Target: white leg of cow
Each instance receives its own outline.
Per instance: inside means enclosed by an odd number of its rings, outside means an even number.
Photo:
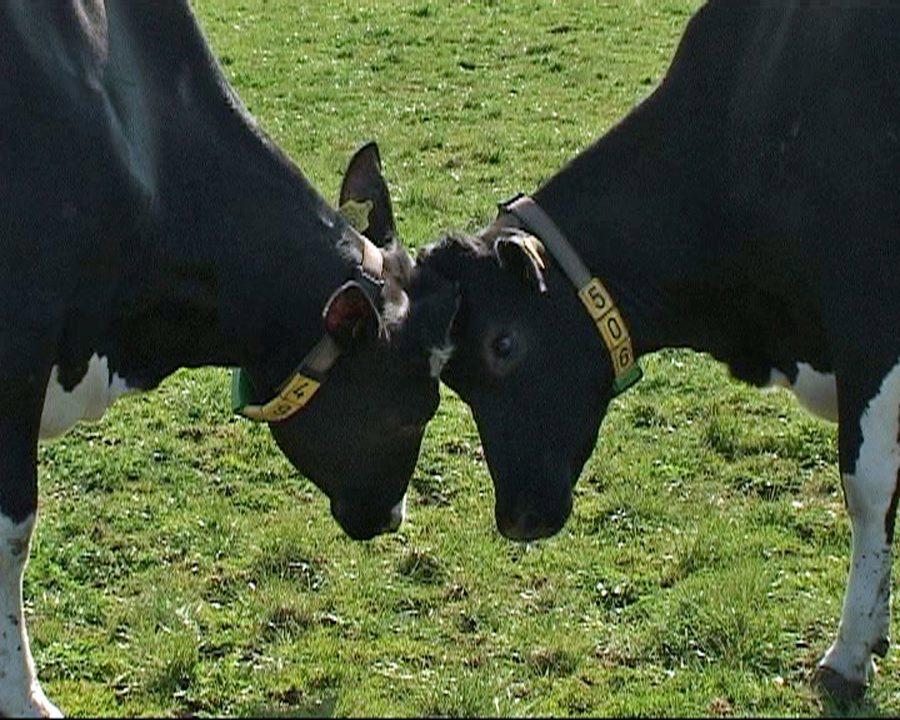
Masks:
[[[45,696],[37,679],[28,641],[23,612],[22,591],[22,580],[30,545],[30,541],[35,519],[33,515],[17,525],[4,516],[0,515],[0,715],[8,717],[61,717],[61,713]]]
[[[889,644],[891,573],[892,557],[891,546],[900,460],[900,366],[896,366],[886,377],[877,395],[871,400],[860,418],[861,442],[853,474],[844,474],[842,480],[852,527],[852,551],[849,578],[837,638],[821,662],[821,668],[837,674],[844,688],[838,688],[838,694],[859,694],[864,688],[872,669],[872,654],[885,655]]]

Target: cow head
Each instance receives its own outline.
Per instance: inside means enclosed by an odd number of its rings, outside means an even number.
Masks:
[[[332,515],[353,539],[365,539],[397,529],[401,523],[407,485],[415,467],[425,427],[438,408],[440,379],[430,364],[432,347],[445,345],[459,302],[457,286],[447,280],[421,289],[410,285],[414,262],[396,240],[394,218],[376,147],[368,144],[353,157],[341,188],[340,204],[347,218],[379,248],[384,266],[382,287],[351,281],[339,288],[323,307],[323,331],[331,335],[341,352],[308,405],[285,420],[269,424],[274,438],[291,463],[330,497]]]
[[[421,253],[418,271],[438,286],[449,281],[460,285],[462,301],[451,335],[454,349],[441,377],[472,409],[495,487],[495,514],[499,530],[510,539],[526,540],[549,536],[561,529],[571,511],[573,486],[594,446],[601,421],[612,395],[613,370],[606,349],[598,342],[596,330],[568,280],[551,261],[545,262],[534,238],[520,232],[492,228],[476,239],[451,237]]]

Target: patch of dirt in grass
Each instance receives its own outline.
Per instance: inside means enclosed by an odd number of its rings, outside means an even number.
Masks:
[[[411,486],[420,496],[416,501],[417,505],[442,507],[450,505],[455,492],[446,481],[443,475],[435,471],[416,472],[411,481]]]
[[[642,594],[641,588],[626,580],[617,582],[601,580],[596,586],[596,603],[608,611],[619,612],[637,602]]]
[[[397,572],[412,581],[422,584],[435,585],[444,581],[446,573],[439,559],[431,553],[424,550],[413,549],[406,552],[397,564]]]
[[[727,478],[730,485],[737,491],[746,496],[755,497],[768,501],[774,501],[787,494],[794,494],[800,489],[801,481],[800,475],[789,471],[777,473],[777,469],[771,461],[768,468],[759,468],[757,472],[752,468],[739,468],[737,472]]]
[[[612,669],[624,667],[635,667],[639,662],[635,657],[630,650],[621,640],[614,638],[603,644],[596,646],[592,655],[598,660],[600,667],[607,669]]]
[[[719,717],[730,717],[734,711],[733,707],[729,701],[726,698],[718,697],[711,701],[707,709],[707,713],[712,716]]]

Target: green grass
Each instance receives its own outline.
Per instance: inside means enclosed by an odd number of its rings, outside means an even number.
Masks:
[[[493,524],[493,493],[473,424],[464,405],[448,391],[427,436],[411,489],[411,519],[398,534],[361,545],[347,540],[330,517],[324,497],[281,458],[265,429],[230,416],[224,371],[180,372],[153,394],[124,399],[101,421],[41,447],[41,517],[26,581],[29,626],[44,688],[70,714],[717,715],[833,713],[809,688],[808,675],[835,630],[847,571],[849,527],[840,494],[834,429],[806,415],[789,396],[740,387],[707,357],[668,351],[646,360],[646,380],[614,404],[577,489],[573,518],[553,540],[521,547],[499,538]],[[259,120],[327,196],[333,198],[350,152],[371,137],[380,142],[402,235],[417,246],[449,228],[473,229],[493,216],[495,202],[520,189],[532,189],[647,95],[658,82],[697,0],[632,1],[552,0],[341,0],[325,3],[288,0],[195,0],[194,4],[228,75]],[[866,703],[852,713],[900,714],[900,654],[889,654]]]

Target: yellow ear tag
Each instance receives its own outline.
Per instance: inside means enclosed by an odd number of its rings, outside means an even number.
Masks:
[[[340,207],[340,211],[358,232],[363,233],[369,228],[370,220],[369,222],[370,215],[374,207],[374,203],[370,200],[358,201],[350,199]]]

